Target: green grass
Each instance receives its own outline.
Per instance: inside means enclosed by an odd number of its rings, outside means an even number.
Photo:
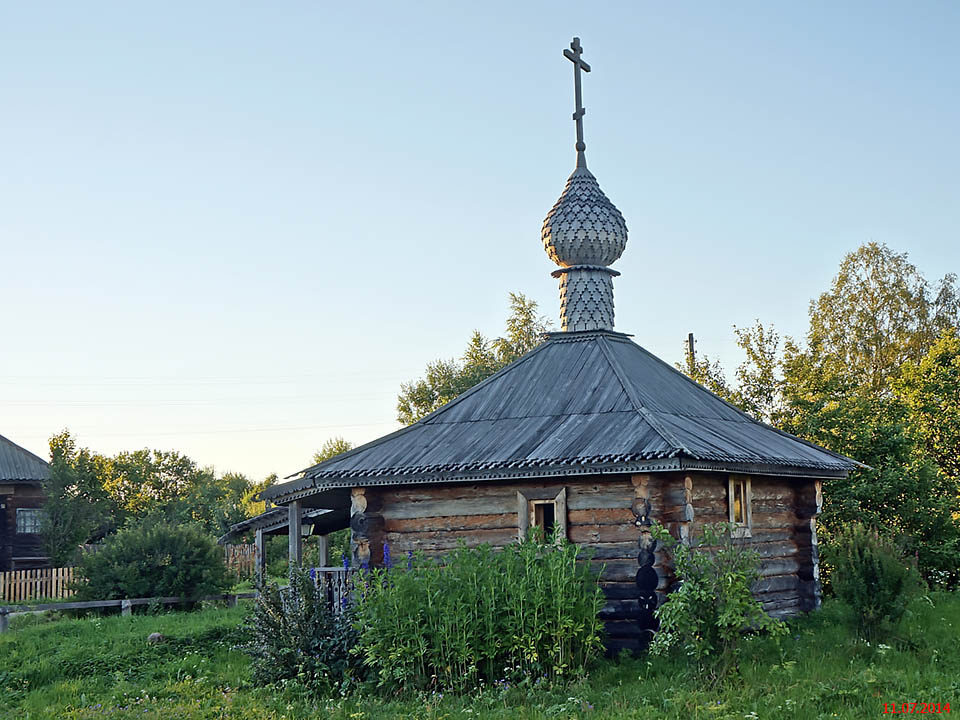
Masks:
[[[854,639],[843,607],[829,603],[823,611],[793,623],[790,637],[778,644],[763,638],[750,640],[741,677],[716,690],[700,685],[681,658],[608,661],[597,664],[587,681],[562,689],[520,688],[488,688],[465,697],[431,695],[388,701],[369,696],[314,700],[295,682],[281,688],[253,688],[246,657],[232,648],[239,640],[244,608],[211,609],[190,613],[49,620],[39,616],[14,618],[13,631],[0,637],[0,718],[73,720],[99,718],[286,720],[317,718],[360,720],[387,718],[678,718],[750,719],[755,718],[869,718],[883,715],[883,702],[951,702],[951,711],[960,712],[960,595],[941,594],[916,604],[894,639],[870,646]],[[151,631],[164,633],[167,642],[150,646],[146,641]]]

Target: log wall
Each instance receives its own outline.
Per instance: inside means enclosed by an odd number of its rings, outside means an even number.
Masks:
[[[545,497],[566,487],[568,539],[592,549],[594,565],[603,567],[599,582],[608,600],[601,613],[613,650],[643,647],[654,625],[653,611],[676,581],[664,550],[648,535],[651,522],[659,522],[683,542],[699,534],[704,524],[728,521],[727,475],[706,473],[662,473],[654,474],[572,478],[526,483],[492,483],[354,489],[352,518],[354,562],[380,564],[385,541],[396,559],[413,550],[429,556],[447,553],[461,541],[471,546],[486,543],[500,549],[519,539],[518,490],[531,497]],[[770,614],[782,616],[813,608],[820,600],[817,574],[815,516],[819,511],[819,492],[815,481],[752,476],[752,537],[742,540],[762,556],[761,579],[754,590]]]

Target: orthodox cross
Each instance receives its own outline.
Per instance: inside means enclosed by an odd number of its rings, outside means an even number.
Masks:
[[[590,65],[582,60],[582,54],[583,50],[578,37],[574,37],[569,50],[565,49],[563,55],[574,64],[575,99],[576,107],[572,117],[576,124],[577,140],[576,144],[577,156],[577,167],[586,166],[584,152],[586,147],[583,138],[583,125],[582,120],[585,110],[582,105],[581,82],[581,69],[585,72],[590,72]]]

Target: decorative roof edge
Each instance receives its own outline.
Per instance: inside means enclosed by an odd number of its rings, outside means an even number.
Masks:
[[[348,477],[306,477],[284,484],[291,487],[276,486],[272,489],[281,491],[267,497],[279,504],[283,504],[328,491],[341,488],[479,482],[487,482],[655,472],[669,472],[692,470],[711,472],[739,473],[817,479],[841,479],[847,476],[850,467],[823,464],[806,466],[782,463],[766,459],[748,460],[720,460],[694,459],[677,456],[668,458],[622,462],[585,462],[566,465],[554,464],[537,467],[461,470],[400,474],[398,469],[392,474],[370,475],[355,475]]]

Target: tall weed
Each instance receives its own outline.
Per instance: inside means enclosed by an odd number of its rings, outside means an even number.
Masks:
[[[550,542],[525,541],[498,552],[486,544],[472,549],[462,545],[439,561],[418,556],[408,558],[407,569],[378,569],[370,572],[355,599],[356,622],[364,664],[374,672],[381,686],[391,691],[434,688],[458,690],[504,680],[563,679],[581,675],[590,661],[602,651],[601,624],[596,617],[604,602],[595,574],[576,546],[556,537]]]

